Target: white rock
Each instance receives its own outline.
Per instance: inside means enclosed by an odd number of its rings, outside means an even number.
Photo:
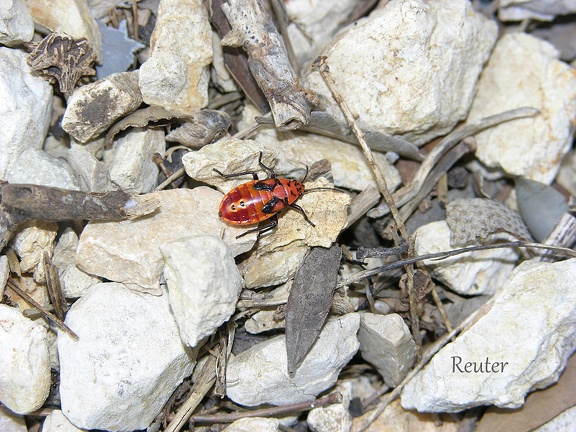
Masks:
[[[133,194],[145,193],[153,191],[157,184],[158,167],[154,162],[152,157],[154,153],[164,154],[165,148],[164,132],[162,130],[144,129],[137,128],[132,130],[114,142],[112,151],[106,154],[104,161],[107,165],[111,182],[125,192]]]
[[[44,271],[42,262],[44,252],[51,256],[54,249],[54,241],[57,235],[58,227],[57,223],[37,220],[26,221],[19,229],[19,232],[14,236],[13,243],[15,252],[20,258],[20,266],[22,273],[35,272],[34,278],[37,282],[43,280]]]
[[[159,200],[161,204],[160,210],[143,218],[118,222],[91,222],[86,226],[81,235],[77,253],[76,262],[79,268],[91,274],[103,277],[112,281],[124,283],[137,290],[144,290],[151,293],[160,294],[158,284],[164,265],[159,245],[198,234],[222,235],[223,240],[231,249],[234,257],[252,248],[256,235],[250,235],[235,239],[245,230],[226,225],[217,215],[219,202],[224,195],[208,187],[199,187],[194,189],[164,190],[151,195]]]
[[[347,432],[351,430],[352,424],[352,418],[348,410],[341,403],[311,410],[307,417],[307,421],[308,425],[313,432]]]
[[[499,3],[498,18],[502,21],[521,21],[525,19],[534,19],[540,21],[552,21],[558,15],[567,15],[576,12],[576,3],[572,0],[503,0]]]
[[[576,291],[572,289],[576,274],[576,258],[551,264],[528,262],[522,264],[514,271],[498,295],[492,308],[469,329],[435,355],[427,366],[406,385],[402,394],[402,406],[407,409],[416,409],[422,412],[454,412],[482,405],[493,404],[502,408],[518,408],[523,404],[525,395],[531,391],[546,387],[556,382],[576,346],[575,329],[572,324],[576,318]]]
[[[79,184],[75,177],[73,171],[66,161],[55,157],[40,149],[28,148],[22,152],[9,169],[6,178],[10,183],[31,184],[56,187],[72,190],[79,190]]]
[[[86,429],[131,430],[146,428],[160,411],[175,389],[185,377],[191,374],[196,355],[187,351],[180,340],[177,326],[172,316],[166,294],[158,297],[135,292],[118,283],[105,283],[93,287],[71,307],[64,322],[80,336],[78,341],[72,340],[67,334],[59,332],[58,345],[60,360],[60,391],[63,413],[75,426]]]
[[[140,68],[140,78],[139,82],[144,101],[148,104],[161,106],[170,111],[181,114],[186,114],[204,107],[208,102],[209,67],[212,57],[212,37],[208,14],[201,0],[161,0],[158,10],[158,17],[151,40],[151,56]]]
[[[41,78],[32,74],[26,60],[27,56],[23,51],[0,47],[0,99],[2,103],[0,107],[0,149],[0,178],[5,179],[9,169],[23,151],[28,148],[41,149],[51,120],[52,102],[52,88],[48,82]]]
[[[16,46],[26,42],[30,42],[34,35],[34,23],[28,10],[21,0],[4,0],[0,6],[0,44],[8,46]]]
[[[81,297],[88,288],[101,282],[101,280],[88,274],[77,268],[75,263],[76,251],[79,243],[78,236],[71,228],[67,228],[61,235],[54,249],[52,260],[57,269],[62,289],[66,298],[76,298]]]
[[[25,418],[22,416],[14,413],[4,406],[0,406],[0,432],[28,432],[26,425]]]
[[[168,295],[171,308],[179,328],[182,341],[191,347],[197,346],[202,339],[213,334],[235,312],[237,300],[243,285],[243,280],[235,263],[233,254],[223,241],[212,235],[199,235],[164,244],[160,248],[165,261],[164,274],[168,289]]]
[[[47,331],[45,327],[23,316],[18,309],[0,303],[0,354],[0,402],[16,414],[26,414],[40,408],[48,396],[51,383],[51,377],[47,341]]]
[[[537,38],[523,33],[514,33],[502,37],[497,43],[479,82],[478,91],[470,112],[469,121],[496,114],[507,110],[529,106],[540,110],[540,115],[530,118],[515,120],[484,131],[476,135],[477,147],[476,155],[482,163],[493,168],[500,168],[508,174],[522,176],[548,184],[552,182],[558,171],[562,157],[569,149],[572,139],[573,125],[576,120],[576,75],[571,67],[558,60],[559,53],[552,45]]]
[[[444,0],[429,2],[418,0],[400,0],[391,2],[385,7],[372,13],[368,18],[357,22],[337,38],[333,45],[325,53],[331,73],[347,104],[358,117],[359,126],[364,130],[399,136],[417,145],[427,143],[433,138],[447,133],[467,115],[474,93],[477,79],[496,39],[497,25],[474,12],[468,0]],[[318,72],[314,71],[303,78],[303,85],[322,94],[330,104],[329,110],[333,115],[343,117]]]
[[[493,294],[506,280],[514,268],[519,258],[519,253],[508,248],[481,251],[477,251],[441,260],[424,261],[424,263],[431,272],[433,276],[455,292],[466,295]],[[454,249],[450,244],[450,230],[446,221],[437,221],[422,226],[415,231],[415,252],[419,255],[448,251]],[[505,234],[496,234],[489,236],[490,241],[506,239],[510,242],[510,237]]]
[[[96,137],[108,129],[118,120],[136,110],[142,104],[142,98],[138,85],[138,71],[133,72],[117,73],[100,80],[75,89],[68,101],[67,106],[62,122],[62,128],[78,141],[84,143]]]
[[[355,313],[329,319],[321,332],[317,341],[292,378],[288,377],[285,337],[281,335],[260,343],[241,353],[229,362],[227,369],[227,394],[233,401],[242,405],[253,406],[265,403],[281,405],[313,400],[321,392],[329,388],[335,383],[342,368],[347,364],[357,351],[359,345],[356,336],[360,320],[358,314]]]
[[[240,419],[234,422],[229,426],[225,428],[223,432],[249,432],[260,431],[273,432],[280,431],[280,421],[275,418],[270,418],[253,417],[247,418]]]
[[[107,192],[115,189],[110,179],[109,172],[104,163],[96,158],[86,147],[72,142],[69,149],[67,150],[66,159],[69,165],[72,169],[79,184],[80,190],[88,192]]]
[[[360,329],[358,335],[362,357],[367,361],[374,365],[388,386],[395,387],[404,379],[415,362],[417,355],[417,349],[409,329],[402,318],[398,314],[380,315],[365,312],[361,317]]]
[[[3,298],[5,288],[7,280],[10,274],[10,270],[8,262],[6,255],[2,255],[1,257],[0,255],[0,298]]]
[[[82,430],[73,425],[64,415],[61,410],[54,410],[47,416],[42,426],[42,432],[82,432]]]
[[[293,0],[285,4],[290,24],[288,28],[291,41],[300,65],[314,57],[322,47],[328,43],[348,19],[351,14],[359,5],[359,0]]]
[[[280,319],[278,317],[278,310],[261,310],[250,317],[245,323],[245,328],[248,333],[253,334],[257,334],[271,330],[280,329],[285,327],[285,322],[284,318]]]
[[[573,195],[576,196],[576,151],[570,151],[562,160],[560,169],[556,178],[556,180],[559,184]]]
[[[34,20],[51,31],[57,33],[65,33],[77,39],[86,38],[97,57],[99,63],[102,59],[102,54],[101,37],[97,23],[92,17],[88,6],[88,2],[75,0],[60,0],[56,2],[49,0],[24,0]]]

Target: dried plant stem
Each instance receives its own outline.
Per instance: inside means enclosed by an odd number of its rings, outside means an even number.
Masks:
[[[230,423],[242,418],[253,417],[264,417],[275,416],[304,411],[311,410],[311,409],[342,402],[342,395],[338,391],[325,397],[309,402],[304,402],[288,405],[254,410],[228,414],[204,415],[206,416],[199,415],[191,417],[193,422],[200,423]]]
[[[356,283],[366,278],[414,263],[432,259],[439,260],[458,255],[471,252],[484,250],[504,248],[515,248],[519,247],[552,250],[559,254],[571,257],[576,257],[576,251],[568,248],[547,245],[539,243],[533,243],[518,241],[516,242],[510,242],[466,247],[442,252],[434,253],[403,259],[378,267],[368,270],[358,272],[350,276],[338,284],[337,289],[349,285]]]
[[[374,410],[362,416],[360,424],[352,428],[352,432],[361,432],[368,428],[371,423],[379,416],[383,413],[387,406],[398,397],[405,386],[423,367],[427,365],[434,355],[464,329],[473,324],[478,319],[485,314],[485,311],[489,310],[494,303],[494,299],[491,299],[480,308],[471,314],[453,330],[440,338],[427,350],[424,353],[421,360],[396,388],[379,403]]]
[[[13,278],[9,278],[7,284],[10,288],[14,291],[28,303],[35,308],[40,312],[47,318],[52,321],[62,330],[75,340],[79,339],[78,335],[71,330],[64,322],[44,308],[29,295],[25,291],[21,289],[17,283]]]
[[[208,359],[202,368],[200,375],[194,384],[187,399],[176,414],[165,430],[165,432],[179,432],[184,426],[204,397],[215,383],[216,377],[217,357],[210,355]]]
[[[336,86],[336,83],[330,73],[329,67],[326,63],[326,57],[322,56],[317,58],[312,67],[317,67],[321,75],[342,111],[348,123],[359,142],[365,156],[375,176],[378,188],[390,210],[399,231],[404,240],[409,241],[409,236],[404,225],[399,216],[397,208],[390,192],[387,186],[387,183],[364,137],[364,134],[359,127],[353,115]]]

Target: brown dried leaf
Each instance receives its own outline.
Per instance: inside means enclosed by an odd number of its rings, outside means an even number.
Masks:
[[[96,56],[91,47],[85,38],[79,39],[75,39],[66,34],[52,33],[43,39],[34,49],[28,57],[28,63],[33,70],[44,76],[51,82],[58,82],[60,91],[66,95],[72,92],[80,78],[84,76],[94,76],[96,73],[94,67]]]
[[[509,410],[497,408],[490,408],[484,415],[477,425],[476,432],[496,432],[500,431],[513,432],[526,432],[531,431],[546,423],[567,409],[576,406],[576,393],[574,389],[576,385],[576,356],[573,355],[569,360],[564,371],[556,384],[546,389],[532,393],[527,398],[522,408],[518,410]]]
[[[306,257],[302,265],[296,274],[287,303],[286,312],[286,344],[289,375],[293,374],[306,356],[316,340],[325,321],[331,306],[334,292],[336,285],[342,252],[340,246],[335,245],[328,249],[322,248],[313,248]]]
[[[451,246],[464,245],[475,242],[477,238],[484,239],[491,234],[505,232],[521,240],[532,241],[532,238],[521,218],[513,211],[503,204],[493,200],[478,198],[472,199],[464,199],[456,200],[448,204],[446,210],[446,220],[449,226],[451,233]]]

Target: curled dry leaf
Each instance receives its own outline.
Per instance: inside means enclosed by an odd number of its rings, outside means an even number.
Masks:
[[[474,242],[478,238],[483,239],[492,234],[501,232],[505,232],[521,240],[532,241],[532,238],[520,216],[503,204],[493,200],[478,198],[472,199],[464,199],[456,200],[448,204],[446,210],[446,219],[451,231],[451,245],[465,245]]]
[[[51,82],[58,82],[60,91],[66,95],[70,94],[74,89],[79,79],[84,76],[91,76],[95,75],[94,64],[96,60],[96,56],[86,39],[82,38],[77,40],[65,34],[53,33],[43,39],[34,49],[30,54],[28,61],[31,68],[35,71],[44,76]]]
[[[198,149],[223,137],[231,124],[231,120],[228,114],[222,111],[212,110],[201,110],[193,113],[185,121],[182,125],[172,130],[166,137],[166,141],[174,141],[189,148]]]

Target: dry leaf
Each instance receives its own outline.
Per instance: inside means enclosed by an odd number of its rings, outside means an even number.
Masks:
[[[519,239],[531,242],[532,238],[521,218],[513,211],[503,204],[492,200],[480,198],[474,198],[472,199],[462,199],[456,200],[448,204],[446,210],[446,220],[449,226],[451,233],[451,246],[465,245],[476,241],[477,238],[484,239],[491,234],[502,232],[506,232]]]
[[[320,248],[313,248],[306,257],[302,265],[296,274],[287,303],[286,312],[286,344],[288,364],[288,373],[292,375],[304,359],[316,340],[325,321],[331,306],[334,292],[337,283],[338,273],[342,252],[340,246],[334,245],[330,249]]]

